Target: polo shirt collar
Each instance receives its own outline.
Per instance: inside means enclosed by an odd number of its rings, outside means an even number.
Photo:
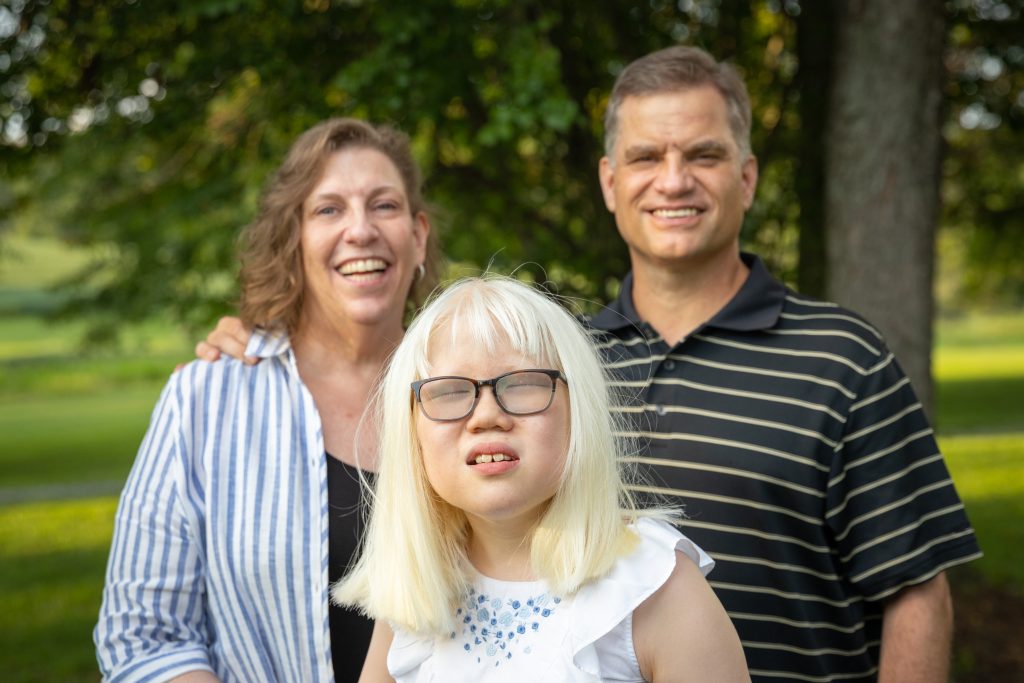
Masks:
[[[786,287],[770,274],[760,258],[753,254],[741,253],[741,258],[750,271],[747,278],[735,296],[707,322],[705,326],[740,331],[750,331],[766,329],[775,325],[781,313],[786,294]],[[618,298],[591,319],[591,326],[600,330],[612,331],[629,326],[640,326],[643,322],[634,307],[632,297],[633,276],[630,272],[623,281]]]

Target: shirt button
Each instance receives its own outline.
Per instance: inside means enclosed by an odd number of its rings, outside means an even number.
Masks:
[[[665,406],[660,404],[655,406],[655,411],[659,416],[663,416],[667,413]]]
[[[670,371],[674,370],[676,365],[675,361],[668,359],[663,364],[664,369]]]

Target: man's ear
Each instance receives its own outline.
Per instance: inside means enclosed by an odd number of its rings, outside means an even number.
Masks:
[[[615,169],[612,161],[609,157],[605,156],[601,158],[599,165],[599,180],[605,204],[609,212],[614,213],[616,209],[615,202],[614,184],[615,180]]]
[[[743,163],[741,167],[741,178],[744,189],[744,209],[747,210],[751,207],[756,191],[759,173],[757,160],[755,156],[751,154]]]

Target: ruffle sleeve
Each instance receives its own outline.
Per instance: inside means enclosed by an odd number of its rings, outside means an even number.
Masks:
[[[414,676],[419,668],[432,656],[436,642],[433,637],[411,634],[402,630],[392,627],[394,635],[387,657],[387,667],[391,676],[401,682],[405,676],[407,680],[416,680]]]
[[[662,586],[671,575],[676,565],[676,551],[681,552],[696,564],[705,577],[714,566],[714,559],[667,522],[642,518],[630,527],[641,538],[638,546],[631,554],[618,561],[608,575],[583,587],[576,596],[571,636],[573,665],[594,677],[601,675],[595,643],[629,617],[635,609]]]

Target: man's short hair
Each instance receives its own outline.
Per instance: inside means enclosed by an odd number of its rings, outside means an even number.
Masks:
[[[612,161],[618,126],[619,109],[627,97],[668,93],[708,85],[715,87],[727,103],[729,123],[734,139],[744,159],[751,154],[750,135],[752,117],[749,96],[743,79],[731,64],[719,62],[703,49],[687,46],[674,46],[651,53],[632,62],[624,68],[615,81],[605,115],[605,153]]]

